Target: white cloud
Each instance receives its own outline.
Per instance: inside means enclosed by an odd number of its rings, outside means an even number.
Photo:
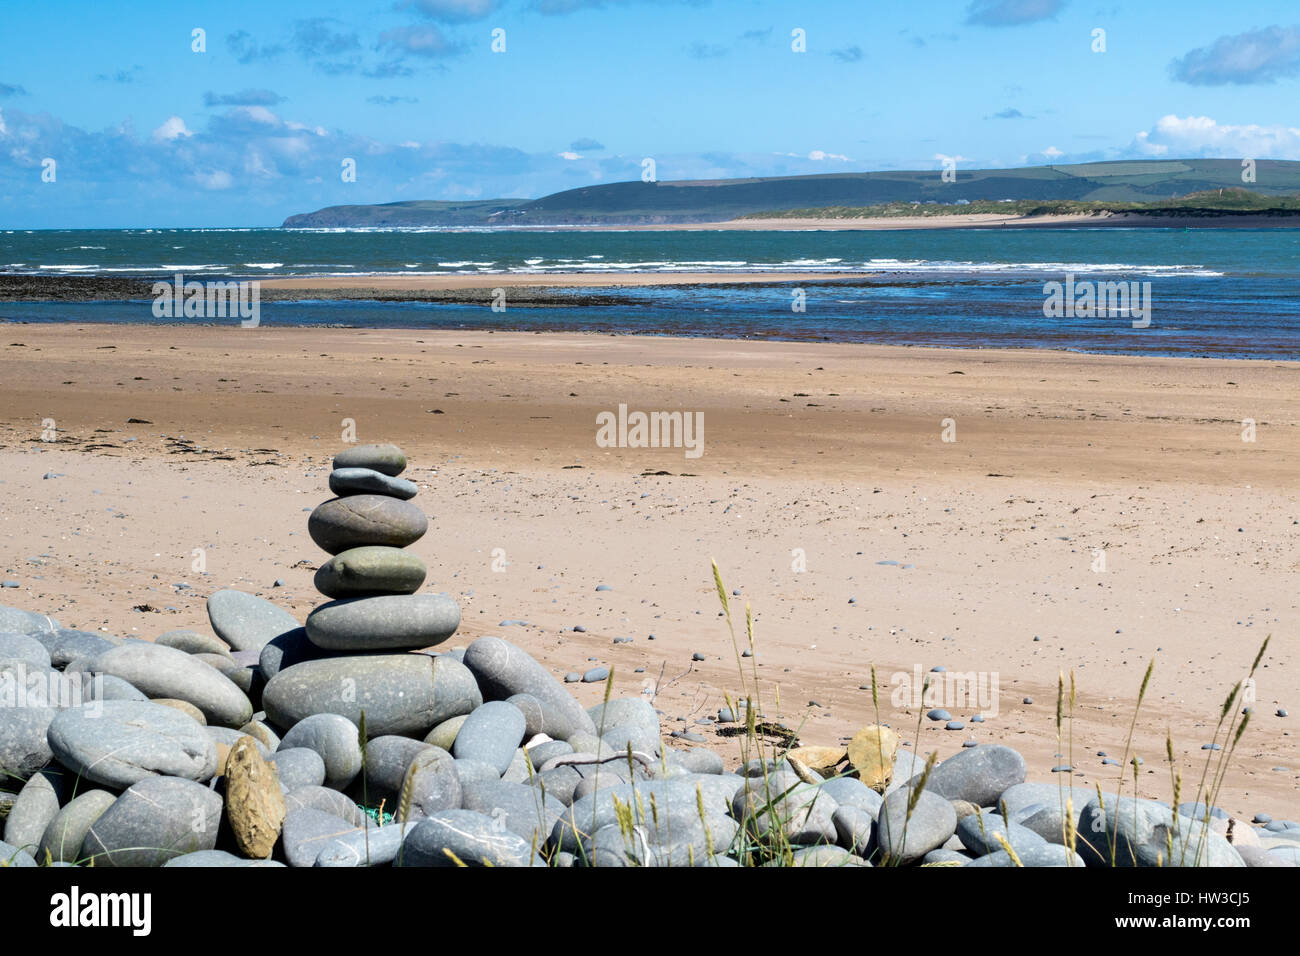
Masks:
[[[185,123],[181,117],[173,115],[152,132],[152,138],[157,141],[173,141],[179,138],[193,136],[192,132],[188,130]]]
[[[561,158],[570,161],[574,161],[582,158],[581,154],[571,151],[565,151],[558,154]]]
[[[203,188],[209,190],[222,190],[230,188],[233,184],[233,180],[230,174],[224,170],[206,171],[195,171],[194,176],[195,181]]]
[[[3,115],[3,111],[0,109],[0,136],[3,136],[7,134],[7,128],[4,121]]]
[[[1277,125],[1273,126],[1220,124],[1208,116],[1180,117],[1170,114],[1161,118],[1151,130],[1137,133],[1131,148],[1137,155],[1154,157],[1225,158],[1245,157],[1283,159],[1300,159],[1300,128]]]
[[[834,160],[845,162],[849,161],[847,155],[830,153],[820,150],[814,150],[808,153],[807,159],[815,161]]]
[[[263,106],[245,106],[232,111],[251,121],[267,125],[280,125],[281,120],[275,113]],[[306,129],[300,123],[297,128]]]
[[[465,21],[483,18],[496,11],[501,5],[500,0],[413,0],[413,6],[432,19],[448,21]]]
[[[1058,159],[1066,154],[1062,151],[1054,146],[1050,146],[1042,151],[1042,155],[1050,159]]]

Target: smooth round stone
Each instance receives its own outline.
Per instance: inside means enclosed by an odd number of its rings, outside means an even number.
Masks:
[[[359,828],[348,833],[336,836],[326,842],[318,854],[313,865],[317,867],[359,867],[388,865],[398,857],[405,837],[414,826],[413,822],[401,824],[395,822],[381,827]]]
[[[659,752],[661,727],[658,713],[648,701],[639,697],[625,697],[613,699],[588,709],[587,713],[603,739],[617,750],[625,751],[629,743],[634,750],[654,755]]]
[[[183,629],[166,632],[155,639],[155,645],[170,647],[191,654],[209,653],[214,654],[229,655],[231,649],[224,642],[214,636]]]
[[[584,843],[584,851],[578,856],[584,866],[602,868],[623,868],[658,867],[667,865],[660,860],[655,848],[651,843],[644,827],[637,826],[627,830],[618,825],[607,825],[597,830],[591,840]]]
[[[200,662],[212,668],[232,683],[249,698],[250,703],[258,697],[263,681],[257,667],[256,659],[251,661],[244,659],[256,655],[256,652],[238,651],[230,655],[203,653],[191,655],[192,659]]]
[[[330,712],[307,717],[295,724],[282,738],[282,746],[287,749],[306,748],[315,751],[323,760],[326,771],[325,785],[333,789],[344,790],[362,770],[362,755],[358,734],[358,727],[345,717]]]
[[[460,623],[460,607],[452,597],[441,594],[390,595],[339,600],[320,605],[307,617],[306,628],[309,641],[328,650],[371,651],[426,648],[439,644],[453,635]]]
[[[835,826],[838,846],[865,858],[874,844],[875,826],[875,818],[867,811],[857,806],[838,806],[832,815],[832,821]]]
[[[271,640],[300,626],[292,615],[270,602],[250,594],[232,589],[218,590],[208,598],[206,608],[213,630],[231,649],[260,651]]]
[[[507,770],[526,731],[526,720],[522,712],[512,704],[500,701],[490,701],[475,709],[466,719],[456,737],[452,752],[456,758],[481,760],[497,769],[498,776]]]
[[[462,784],[455,760],[447,751],[431,746],[416,755],[409,769],[409,788],[412,816],[431,815],[440,811],[459,808],[462,800]]]
[[[259,655],[258,669],[266,681],[269,681],[281,671],[304,661],[324,659],[336,656],[342,652],[332,652],[318,647],[308,640],[305,627],[298,627],[271,640],[261,651]]]
[[[966,850],[975,856],[982,856],[1005,850],[998,838],[999,834],[1018,853],[1031,847],[1041,845],[1046,842],[1040,834],[1014,822],[1007,823],[999,814],[980,810],[961,819],[957,826],[956,834]]]
[[[334,457],[332,466],[334,470],[357,468],[370,469],[391,477],[399,475],[407,466],[407,458],[397,445],[387,444],[370,444],[353,446],[342,451]]]
[[[797,845],[811,845],[835,842],[837,837],[832,818],[836,805],[833,799],[813,786],[802,782],[792,771],[782,770],[766,779],[749,777],[733,796],[730,813],[735,820],[744,822],[748,831],[761,840],[782,839]],[[666,782],[683,778],[675,777]]]
[[[574,749],[567,741],[549,740],[526,749],[527,756],[535,771],[539,769],[553,758],[574,753]]]
[[[308,519],[308,533],[317,545],[332,555],[363,546],[389,546],[402,549],[420,539],[428,529],[428,519],[422,510],[412,503],[385,496],[362,494],[348,497],[331,499],[316,507]]]
[[[57,632],[52,642],[48,647],[52,666],[56,668],[65,668],[78,659],[93,657],[120,644],[120,639],[83,631],[65,629]]]
[[[357,830],[357,826],[342,818],[330,813],[312,808],[291,809],[284,818],[278,849],[283,853],[289,865],[293,867],[311,867],[322,850],[332,841]],[[370,822],[365,820],[364,826]]]
[[[88,701],[99,700],[133,700],[146,702],[150,699],[127,681],[113,675],[100,674],[93,677],[86,686],[88,692],[84,699]]]
[[[57,814],[63,801],[73,785],[72,775],[53,770],[47,770],[33,775],[20,790],[5,820],[3,835],[5,842],[24,849],[24,853],[31,854],[39,844],[49,824]]]
[[[147,642],[126,642],[93,658],[89,666],[95,671],[119,677],[152,698],[171,698],[187,701],[202,712],[208,723],[221,726],[239,727],[251,718],[253,709],[248,697],[229,679],[212,667],[181,650]]]
[[[21,848],[0,840],[0,867],[34,867],[38,865],[32,856],[25,852]]]
[[[832,796],[841,807],[850,806],[859,808],[866,811],[874,818],[877,814],[883,801],[883,797],[857,779],[850,777],[834,777],[818,785],[822,791]]]
[[[1085,866],[1085,860],[1077,853],[1072,853],[1063,845],[1042,843],[1025,847],[1013,844],[1013,848],[1019,860],[1019,864],[1003,849],[978,857],[963,865],[971,867],[1017,867],[1034,868],[1047,867],[1064,868],[1072,866],[1081,869]]]
[[[486,781],[463,786],[463,808],[486,814],[533,846],[541,847],[546,843],[555,824],[565,812],[565,806],[552,796],[546,795],[540,798],[537,789],[523,784],[504,781]]]
[[[60,626],[57,620],[47,616],[11,607],[0,605],[0,632],[23,634],[48,633],[58,631]]]
[[[505,772],[501,775],[501,779],[511,782],[526,783],[530,781],[532,774],[531,774],[526,751],[521,746],[516,748],[515,752]]]
[[[386,495],[408,501],[416,496],[418,488],[415,483],[404,479],[393,477],[371,468],[338,468],[331,472],[328,479],[329,488],[332,493],[339,497],[365,493]]]
[[[410,831],[404,842],[399,863],[404,867],[452,867],[458,865],[448,854],[449,850],[461,864],[470,867],[496,866],[507,867],[545,866],[544,861],[521,836],[501,826],[490,816],[469,810],[451,809],[429,816]]]
[[[8,776],[25,779],[48,765],[54,756],[47,742],[48,730],[58,712],[53,708],[37,704],[20,706],[0,704],[0,778]],[[8,696],[4,688],[14,688],[14,683],[0,676],[0,697]]]
[[[957,829],[956,813],[950,801],[928,789],[920,793],[909,819],[908,804],[913,794],[907,787],[890,793],[884,800],[878,813],[876,837],[880,850],[885,857],[902,864],[909,863],[944,845]]]
[[[452,716],[470,712],[483,701],[471,674],[463,664],[448,656],[434,658],[423,654],[395,654],[391,655],[358,655],[303,662],[280,672],[268,682],[263,693],[263,703],[270,721],[278,727],[290,728],[304,718],[319,713],[336,713],[359,725],[362,711],[366,713],[367,733],[372,737],[390,734],[421,737],[438,724]]]
[[[315,809],[341,818],[354,827],[361,827],[368,818],[356,803],[341,792],[321,786],[303,786],[295,789],[285,796],[286,812],[306,808]]]
[[[370,802],[374,803],[383,798],[391,798],[398,795],[406,779],[409,767],[419,753],[429,749],[430,745],[417,739],[393,735],[374,737],[367,744],[365,754],[365,788]],[[362,781],[354,781],[354,796],[357,785]]]
[[[418,556],[394,547],[370,546],[349,549],[333,557],[319,568],[314,577],[315,588],[321,593],[332,598],[343,598],[387,594],[413,594],[423,585],[427,574],[426,565]]]
[[[1203,823],[1186,817],[1175,817],[1171,809],[1154,801],[1127,797],[1106,800],[1104,811],[1094,795],[1080,815],[1078,852],[1090,866],[1107,865],[1113,848],[1116,865],[1122,867],[1182,866],[1243,867],[1244,862],[1233,846],[1220,834],[1206,828]],[[1167,838],[1171,828],[1174,832],[1175,859],[1169,858]]]
[[[587,683],[597,683],[602,682],[608,678],[609,674],[609,669],[605,667],[598,667],[587,670],[582,676],[582,682]]]
[[[88,831],[94,823],[117,799],[116,795],[105,790],[93,789],[81,793],[60,810],[47,827],[40,842],[37,858],[43,862],[48,858],[54,861],[74,863],[78,861],[81,848]]]
[[[525,740],[529,740],[543,732],[544,714],[541,702],[531,695],[527,694],[515,694],[508,698],[505,702],[513,705],[523,713],[526,721]]]
[[[52,663],[50,653],[43,643],[35,638],[24,634],[0,633],[0,658],[23,661],[41,668],[52,668]]]
[[[246,859],[222,850],[203,850],[176,856],[161,865],[165,867],[176,867],[221,868],[228,867],[284,867],[279,861]]]
[[[48,741],[54,755],[64,767],[88,780],[116,789],[124,789],[139,781],[156,776],[172,776],[194,781],[207,781],[218,772],[218,754],[216,742],[192,719],[176,710],[161,705],[132,701],[102,701],[84,707],[59,712],[49,726]]]
[[[700,748],[695,748],[679,754],[677,759],[684,772],[715,775],[724,773],[724,764],[721,756],[710,751]]]
[[[326,768],[323,760],[317,751],[305,748],[282,748],[268,755],[266,759],[276,768],[282,788],[287,792],[308,786],[323,786],[326,778]]]
[[[575,732],[595,733],[596,728],[589,715],[552,674],[523,649],[498,637],[483,637],[474,641],[465,651],[465,665],[474,675],[487,700],[505,700],[516,694],[529,694],[540,702],[543,708],[543,732],[556,740],[566,740]]]
[[[450,752],[453,747],[457,735],[469,714],[462,714],[444,721],[432,729],[424,738],[425,743],[439,747]]]
[[[1022,756],[1012,748],[1001,745],[986,745],[961,751],[938,764],[928,778],[925,789],[949,800],[964,800],[981,807],[994,806],[999,796],[1011,787],[1024,782],[1026,774],[1026,765]]]
[[[496,767],[481,760],[465,758],[454,760],[455,769],[463,790],[466,786],[499,781],[503,778]]]
[[[791,855],[790,866],[803,867],[832,868],[850,866],[858,867],[872,865],[860,857],[838,846],[816,846],[797,850]],[[787,865],[782,861],[770,861],[763,866],[782,866]],[[698,865],[709,865],[707,862]]]
[[[194,781],[173,777],[152,777],[135,782],[89,826],[81,852],[82,858],[90,858],[96,867],[159,866],[174,857],[187,853],[214,849],[223,806],[222,798],[208,788]]]

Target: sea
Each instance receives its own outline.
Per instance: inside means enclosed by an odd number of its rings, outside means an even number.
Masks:
[[[806,280],[775,285],[698,285],[619,288],[612,303],[607,289],[565,289],[552,304],[511,308],[509,292],[494,311],[490,288],[477,299],[455,302],[297,299],[261,302],[261,325],[530,330],[875,343],[923,347],[1044,348],[1097,353],[1296,361],[1300,356],[1300,229],[1031,228],[874,231],[591,230],[557,229],[206,229],[0,230],[0,275],[87,276],[203,280],[327,276],[537,275],[580,272],[616,278],[631,273],[797,273]],[[148,299],[120,301],[0,301],[0,321],[141,323],[189,321],[155,318]],[[1090,308],[1077,302],[1076,290],[1124,282],[1142,304],[1138,312]],[[828,273],[854,275],[845,283],[817,282]],[[1068,290],[1068,302],[1049,305],[1058,287]]]

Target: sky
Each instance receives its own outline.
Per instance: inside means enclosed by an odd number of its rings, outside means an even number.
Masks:
[[[337,204],[540,196],[585,185],[640,179],[645,158],[653,158],[659,181],[894,169],[990,168],[1117,159],[1198,157],[1300,159],[1300,6],[1293,0],[1150,0],[1100,5],[1079,0],[802,0],[387,0],[332,3],[303,0],[121,3],[6,0],[0,7],[0,228],[104,228],[146,226],[276,226],[288,215]]]

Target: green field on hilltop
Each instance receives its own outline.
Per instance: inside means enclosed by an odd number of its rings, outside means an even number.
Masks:
[[[1036,200],[978,200],[959,203],[921,203],[895,202],[864,206],[835,206],[780,210],[748,214],[740,219],[856,219],[861,218],[930,217],[986,214],[1027,217],[1064,215],[1135,214],[1158,217],[1228,217],[1240,215],[1259,216],[1293,216],[1300,213],[1300,196],[1267,196],[1241,189],[1223,189],[1193,193],[1187,196],[1151,202],[1128,202],[1077,200],[1042,201]]]
[[[409,201],[380,204],[335,206],[286,218],[286,228],[326,228],[687,223],[726,221],[757,214],[806,215],[810,210],[843,209],[851,210],[930,203],[939,206],[970,203],[964,210],[1040,209],[1051,211],[1101,211],[1116,203],[1112,211],[1128,211],[1140,206],[1159,212],[1165,205],[1222,191],[1224,195],[1196,208],[1228,209],[1243,185],[1241,159],[1201,159],[1116,162],[956,171],[948,182],[937,169],[883,171],[724,180],[634,181],[585,186],[534,199],[491,199],[468,201]],[[1300,161],[1260,160],[1255,164],[1255,181],[1247,185],[1251,192],[1272,202],[1300,194]],[[853,215],[911,214],[870,212]]]

